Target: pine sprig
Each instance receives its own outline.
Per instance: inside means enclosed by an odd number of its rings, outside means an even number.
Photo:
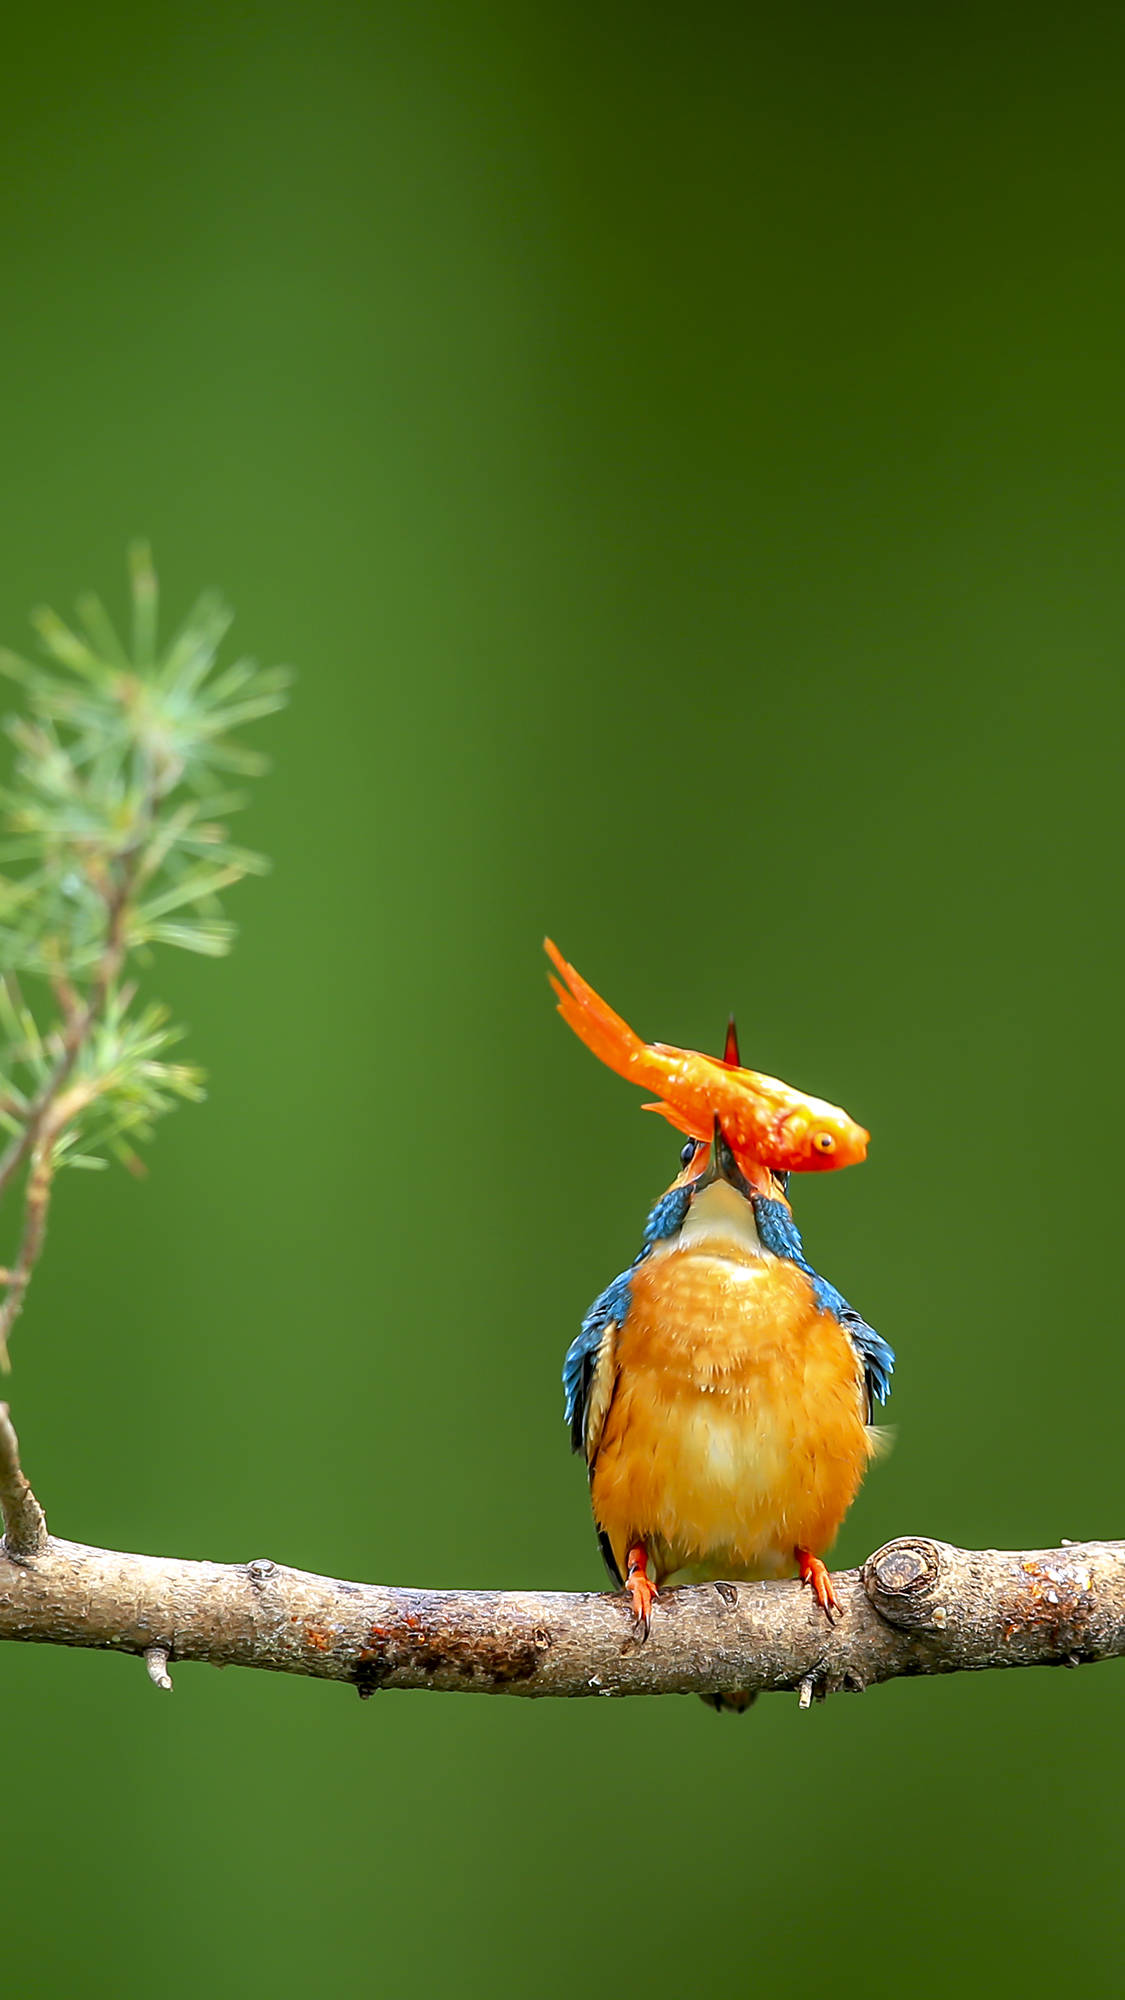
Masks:
[[[0,1161],[0,1197],[26,1165],[23,1236],[12,1268],[0,1273],[0,1365],[42,1243],[53,1175],[61,1166],[102,1166],[113,1157],[136,1169],[135,1146],[174,1103],[202,1095],[200,1072],[166,1058],[180,1034],[157,1004],[138,1001],[130,961],[161,943],[216,957],[228,951],[236,935],[220,900],[245,875],[265,872],[266,860],[230,839],[226,822],[246,801],[227,781],[261,774],[266,762],[232,733],[285,705],[290,673],[242,658],[220,667],[218,655],[232,615],[216,594],[204,594],[164,650],[158,648],[158,585],[148,550],[140,544],[130,552],[131,618],[127,645],[96,596],[79,599],[75,627],[45,609],[33,615],[43,661],[0,649],[0,671],[23,691],[23,710],[4,725],[16,751],[10,782],[0,792],[0,966],[0,1127],[10,1138]],[[24,996],[24,979],[47,997],[33,1007]]]

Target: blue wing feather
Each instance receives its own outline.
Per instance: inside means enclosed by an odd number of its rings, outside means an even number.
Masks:
[[[656,1243],[678,1233],[691,1202],[691,1187],[670,1189],[655,1205],[645,1223],[642,1248],[631,1265],[600,1294],[584,1317],[579,1333],[566,1352],[562,1374],[566,1421],[570,1427],[572,1448],[576,1454],[584,1449],[587,1412],[596,1359],[608,1324],[621,1324],[629,1312],[632,1274]]]
[[[834,1286],[818,1274],[806,1258],[800,1233],[786,1204],[755,1194],[752,1198],[759,1238],[764,1249],[797,1265],[809,1278],[819,1308],[835,1316],[848,1334],[863,1366],[868,1397],[884,1404],[890,1395],[895,1356],[890,1344],[871,1327]]]
[[[597,1355],[607,1327],[611,1323],[620,1323],[629,1310],[631,1268],[621,1274],[600,1294],[583,1319],[580,1332],[567,1350],[562,1373],[565,1403],[565,1419],[570,1427],[572,1450],[577,1453],[584,1449],[587,1410]]]

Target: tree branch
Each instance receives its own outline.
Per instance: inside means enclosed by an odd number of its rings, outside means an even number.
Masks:
[[[67,981],[56,982],[56,990],[64,999],[65,1026],[57,1036],[59,1053],[55,1068],[45,1084],[23,1113],[23,1129],[13,1137],[0,1160],[0,1196],[4,1191],[38,1141],[46,1119],[67,1083],[83,1050],[104,1009],[125,958],[125,924],[137,866],[135,859],[119,885],[107,895],[106,944],[95,972],[89,1000],[83,1004]]]
[[[22,1470],[17,1436],[11,1423],[8,1405],[0,1402],[0,1527],[4,1530],[0,1543],[0,1580],[11,1564],[25,1562],[47,1554],[51,1546],[45,1516]]]
[[[4,723],[18,751],[0,822],[16,839],[6,842],[0,883],[6,974],[0,985],[0,1124],[10,1136],[0,1153],[0,1198],[23,1180],[22,1236],[12,1264],[0,1270],[0,1371],[9,1369],[8,1344],[44,1246],[53,1174],[63,1165],[87,1165],[112,1157],[134,1166],[130,1136],[142,1138],[176,1099],[201,1095],[192,1067],[163,1059],[178,1033],[152,1003],[131,1011],[133,988],[122,983],[131,952],[161,942],[218,957],[229,948],[233,934],[216,901],[220,893],[266,863],[230,841],[223,819],[243,802],[228,790],[230,775],[263,770],[264,761],[233,738],[244,724],[283,707],[289,674],[242,659],[220,669],[217,655],[231,616],[212,593],[204,596],[156,660],[157,581],[147,546],[131,549],[132,657],[96,598],[78,600],[79,632],[44,608],[32,619],[49,664],[30,662],[0,647],[0,671],[23,686],[26,711]],[[43,1030],[22,999],[16,973],[28,973],[52,995],[57,1016]]]
[[[66,980],[55,985],[64,1007],[66,1025],[59,1038],[60,1053],[53,1073],[26,1111],[24,1129],[11,1141],[0,1163],[0,1196],[29,1154],[32,1162],[24,1193],[24,1223],[15,1265],[0,1276],[7,1289],[0,1311],[0,1372],[10,1372],[8,1342],[43,1247],[54,1174],[54,1147],[71,1116],[88,1102],[91,1092],[65,1089],[81,1055],[103,1015],[126,955],[125,929],[131,895],[140,873],[140,854],[132,850],[123,860],[121,881],[107,894],[106,940],[86,1005],[79,1002]],[[146,824],[151,810],[147,797],[141,812]]]
[[[246,1564],[219,1564],[122,1554],[46,1537],[37,1552],[20,1553],[19,1520],[42,1519],[15,1462],[0,1478],[9,1541],[0,1547],[0,1638],[116,1650],[141,1656],[157,1686],[170,1687],[167,1663],[195,1660],[350,1682],[362,1696],[393,1688],[560,1696],[787,1690],[798,1693],[802,1707],[832,1691],[861,1689],[896,1676],[1033,1665],[1069,1665],[1125,1654],[1125,1543],[1090,1542],[1039,1552],[968,1551],[919,1536],[895,1541],[833,1580],[844,1610],[833,1627],[798,1582],[702,1586],[668,1592],[657,1604],[648,1641],[640,1642],[623,1596],[599,1594],[414,1590],[367,1585],[305,1573],[261,1558]]]

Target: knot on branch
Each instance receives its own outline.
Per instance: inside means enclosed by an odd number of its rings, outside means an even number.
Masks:
[[[930,1538],[906,1536],[885,1545],[868,1558],[861,1573],[868,1598],[881,1617],[898,1628],[908,1630],[931,1629],[942,1630],[947,1623],[948,1611],[942,1600],[948,1581],[948,1558],[953,1552]]]

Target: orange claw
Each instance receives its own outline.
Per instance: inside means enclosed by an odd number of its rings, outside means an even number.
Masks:
[[[646,1639],[649,1631],[652,1606],[658,1595],[657,1587],[647,1574],[647,1551],[642,1543],[631,1546],[627,1553],[626,1591],[629,1597],[634,1618],[641,1629],[641,1636]]]
[[[802,1582],[810,1585],[817,1602],[831,1621],[833,1613],[841,1612],[843,1608],[834,1588],[829,1571],[821,1559],[806,1549],[797,1549],[795,1553]]]
[[[544,947],[561,977],[551,980],[564,1019],[592,1052],[615,1072],[655,1093],[661,1112],[678,1130],[698,1140],[710,1140],[717,1116],[725,1138],[748,1180],[755,1165],[776,1172],[831,1169],[864,1160],[870,1135],[840,1108],[799,1092],[779,1080],[736,1065],[737,1041],[729,1034],[724,1059],[660,1043],[646,1044],[570,965],[549,938]]]

